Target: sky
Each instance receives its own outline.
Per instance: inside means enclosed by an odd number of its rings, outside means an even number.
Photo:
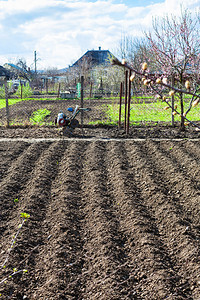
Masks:
[[[0,65],[7,63],[15,63],[20,59],[25,60],[28,66],[34,69],[34,53],[36,50],[37,64],[37,70],[41,69],[56,68],[60,69],[65,68],[72,64],[88,50],[98,50],[100,46],[102,50],[109,50],[116,55],[122,35],[129,35],[133,37],[142,37],[145,30],[148,31],[151,27],[153,17],[161,17],[167,14],[179,14],[181,10],[181,6],[192,11],[197,11],[200,6],[200,0],[123,0],[21,0],[0,0]]]

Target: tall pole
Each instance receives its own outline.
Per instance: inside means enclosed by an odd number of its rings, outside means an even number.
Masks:
[[[37,55],[35,50],[34,52],[34,59],[35,71],[35,75],[37,73],[37,69],[36,65],[37,61]]]

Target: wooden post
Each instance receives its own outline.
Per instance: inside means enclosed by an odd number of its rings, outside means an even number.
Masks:
[[[92,95],[92,88],[93,84],[94,83],[90,82],[90,92],[89,96],[91,99]]]
[[[128,102],[127,121],[126,134],[129,134],[130,118],[130,110],[131,94],[131,83],[130,79],[131,75],[131,70],[129,70],[128,85]]]
[[[83,95],[84,81],[84,76],[81,76],[81,108],[83,108],[83,99],[84,95]],[[83,109],[81,112],[81,126],[83,132]]]
[[[48,78],[46,78],[46,94],[48,94]]]
[[[6,126],[9,127],[9,111],[8,96],[8,92],[7,79],[5,79],[5,94],[6,108]]]
[[[57,97],[59,98],[60,94],[60,82],[58,85],[58,93]]]
[[[93,92],[93,83],[91,80],[90,85],[90,94],[89,98],[90,96],[89,101],[89,105],[91,105],[91,100]]]
[[[126,128],[127,114],[127,98],[128,84],[128,72],[126,69],[125,74],[125,108],[124,123],[124,129],[126,132]]]
[[[119,107],[119,117],[118,128],[122,127],[121,126],[121,110],[122,102],[123,88],[123,83],[121,82],[120,88],[120,92]]]
[[[21,100],[23,97],[23,85],[20,79],[21,94]]]

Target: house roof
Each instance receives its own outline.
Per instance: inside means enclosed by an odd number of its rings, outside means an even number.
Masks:
[[[0,66],[0,76],[6,76],[8,79],[10,77],[10,73],[7,69],[2,66]]]
[[[26,70],[14,64],[10,63],[6,63],[4,66],[10,69],[14,69],[20,72],[24,73],[28,73]]]
[[[94,66],[95,65],[105,64],[109,64],[109,59],[112,55],[113,56],[109,50],[101,50],[101,47],[99,47],[99,50],[89,50],[73,64],[72,67],[74,66],[78,66],[81,63],[86,59],[88,59],[89,63]]]

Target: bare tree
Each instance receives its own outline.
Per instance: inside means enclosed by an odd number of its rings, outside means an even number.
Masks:
[[[127,34],[123,34],[120,41],[117,51],[118,54],[121,59],[123,59],[131,66],[136,70],[139,71],[141,70],[141,66],[144,61],[153,61],[153,57],[150,56],[148,41],[145,37],[137,38]],[[142,89],[146,90],[146,88],[144,89],[139,78],[134,79],[133,87],[137,93],[138,92],[144,90]]]
[[[23,78],[29,81],[32,79],[32,74],[29,67],[28,67],[25,59],[21,58],[20,57],[16,63],[16,66],[20,67],[18,68],[20,69],[16,69],[16,76],[22,78]]]
[[[117,53],[121,59],[124,59],[130,64],[135,66],[133,67],[139,70],[141,68],[141,64],[145,61],[148,55],[148,49],[147,40],[144,38],[136,38],[130,35],[123,34],[118,46]]]
[[[153,31],[145,34],[148,41],[148,55],[146,59],[150,69],[154,71],[156,70],[165,77],[170,77],[173,85],[179,89],[179,92],[176,92],[180,100],[181,110],[181,128],[184,129],[184,114],[189,111],[184,112],[184,103],[182,90],[187,80],[189,79],[194,83],[189,87],[195,90],[199,79],[200,51],[200,46],[199,39],[200,41],[199,26],[199,15],[193,15],[187,10],[182,9],[180,17],[174,16],[167,16],[160,19],[156,17],[153,21]]]
[[[55,67],[48,67],[48,68],[44,70],[44,72],[46,75],[50,77],[54,77],[54,76],[58,75],[58,69]]]
[[[21,58],[19,58],[16,64],[17,66],[23,69],[23,70],[28,72],[29,68],[28,67],[25,59]]]

